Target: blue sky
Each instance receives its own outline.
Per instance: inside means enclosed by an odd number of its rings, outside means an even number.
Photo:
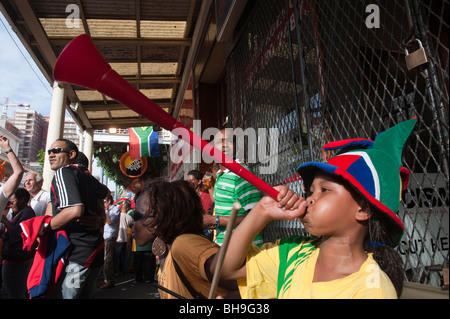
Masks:
[[[0,13],[0,88],[0,103],[5,103],[5,97],[9,97],[9,102],[17,104],[30,104],[30,109],[35,110],[45,116],[51,115],[50,114],[52,88],[30,56],[4,17],[2,13]],[[8,112],[8,116],[12,116],[15,109],[21,109],[16,107],[9,107]]]
[[[9,97],[9,102],[17,104],[30,104],[30,109],[35,110],[45,116],[49,116],[50,112],[52,96],[52,88],[24,47],[0,11],[0,104],[5,103],[5,97]],[[94,163],[92,173],[96,176],[101,176],[100,168]],[[8,112],[9,117],[14,116],[14,110],[23,108],[13,107],[9,107]],[[115,190],[115,184],[109,180],[108,187],[114,192]],[[70,116],[66,110],[66,117]],[[0,105],[0,114],[3,109]]]

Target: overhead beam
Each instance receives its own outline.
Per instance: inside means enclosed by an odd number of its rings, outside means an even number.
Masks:
[[[172,111],[172,117],[177,118],[184,98],[185,92],[189,83],[194,62],[202,40],[203,40],[205,31],[207,26],[208,18],[212,6],[213,0],[203,0],[202,3],[194,31],[193,38],[195,41],[190,48],[185,65],[182,77],[182,81],[178,90],[174,108]]]
[[[145,118],[139,119],[141,118],[136,118],[132,119],[128,118],[123,118],[125,119],[116,119],[112,121],[110,120],[91,120],[92,126],[95,129],[108,129],[112,127],[125,129],[131,127],[148,126],[152,126],[156,124],[152,122]]]
[[[110,104],[108,105],[91,103],[87,104],[82,103],[82,108],[85,112],[100,111],[106,111],[125,110],[129,109],[129,108],[120,104]],[[173,107],[173,103],[158,103],[158,105],[162,108],[169,108],[169,109]]]
[[[40,49],[47,62],[52,68],[56,62],[57,58],[50,43],[47,38],[45,31],[43,29],[41,24],[37,18],[31,6],[28,1],[17,1],[16,4],[17,7],[24,20],[27,24],[33,36],[36,40],[39,45],[39,49]]]
[[[188,38],[110,38],[96,37],[92,38],[93,42],[98,45],[151,45],[155,46],[159,45],[174,46],[190,46],[192,43],[192,39]],[[49,40],[51,44],[58,45],[64,45],[70,42],[74,38],[70,37],[59,37],[57,38],[50,38]]]
[[[38,44],[38,47],[48,64],[52,69],[56,62],[57,58],[49,41],[48,40],[47,36],[28,1],[17,1],[16,4],[17,7],[24,20],[27,24],[35,40]],[[80,127],[82,127],[81,123],[87,128],[90,128],[90,124],[85,114],[82,113],[78,114],[80,119],[81,119],[82,123],[78,122],[77,118],[73,116],[74,112],[70,108],[66,106],[66,108]],[[75,95],[71,86],[67,84],[67,94],[72,102]],[[48,75],[47,78],[51,76],[52,75]]]
[[[86,34],[90,35],[90,32],[86,17],[84,13],[84,8],[82,3],[81,1],[83,0],[76,0],[78,7],[80,11],[80,16],[83,24],[84,30]]]
[[[182,79],[181,77],[176,77],[178,76],[172,77],[160,77],[156,76],[142,77],[130,77],[124,76],[123,78],[132,84],[163,84],[180,83]]]

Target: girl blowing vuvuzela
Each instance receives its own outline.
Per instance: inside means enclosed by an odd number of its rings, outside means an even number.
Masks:
[[[326,163],[311,162],[300,165],[297,170],[302,177],[307,196],[306,201],[283,186],[276,187],[280,193],[278,201],[266,196],[257,204],[232,235],[222,270],[222,279],[238,279],[241,298],[398,298],[402,291],[403,276],[400,256],[393,248],[398,244],[405,228],[397,215],[400,200],[409,178],[409,171],[401,166],[401,155],[403,147],[417,121],[413,119],[404,122],[378,135],[375,140],[355,139],[332,142],[324,146],[325,151],[338,150]],[[250,244],[255,235],[274,219],[289,219],[300,218],[305,228],[313,237],[295,236],[281,239],[274,243],[267,243],[261,248]]]

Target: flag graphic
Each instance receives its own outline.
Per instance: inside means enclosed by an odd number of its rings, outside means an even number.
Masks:
[[[136,158],[143,157],[147,156],[160,157],[159,147],[158,140],[158,132],[154,131],[152,125],[147,127],[139,127],[129,128],[129,134],[130,156],[132,158]]]

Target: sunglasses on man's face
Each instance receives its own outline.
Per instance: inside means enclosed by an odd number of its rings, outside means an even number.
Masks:
[[[58,154],[62,152],[69,153],[70,150],[63,148],[60,147],[57,147],[47,150],[49,156],[51,153]]]

